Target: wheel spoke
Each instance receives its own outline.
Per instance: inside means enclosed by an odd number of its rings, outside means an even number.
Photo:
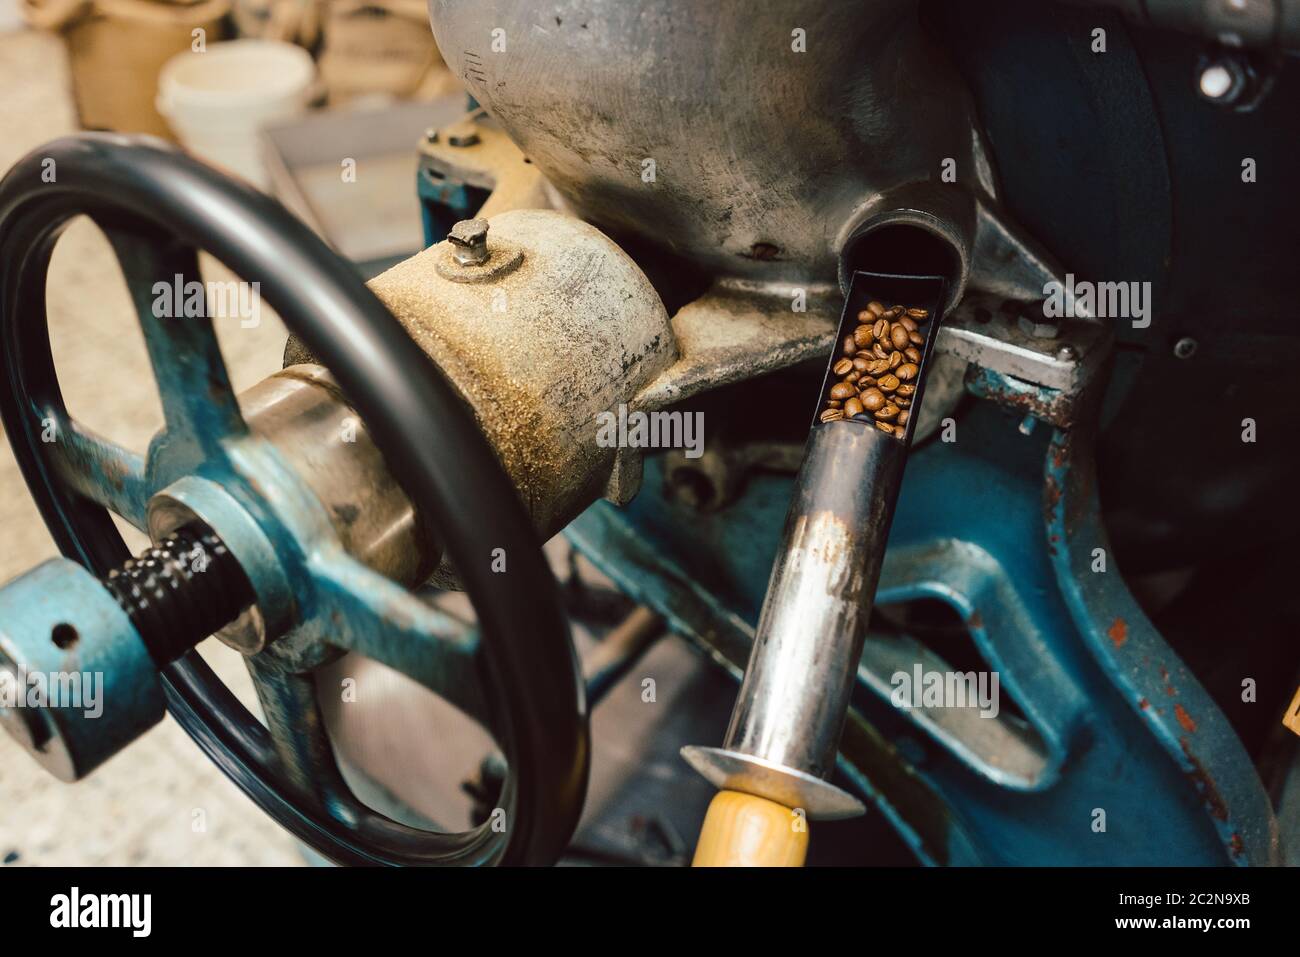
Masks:
[[[163,408],[166,427],[165,443],[173,450],[183,448],[197,462],[215,450],[220,439],[247,431],[208,314],[208,305],[195,251],[162,234],[146,228],[116,226],[104,228],[119,260],[142,327]]]
[[[49,410],[42,417],[41,432],[52,436],[52,441],[43,445],[45,454],[60,480],[86,498],[110,509],[138,529],[145,530],[147,501],[151,495],[146,482],[143,457],[91,432],[66,416]]]
[[[324,639],[401,671],[488,727],[491,719],[482,694],[484,674],[477,629],[440,610],[351,557],[340,555],[313,564],[324,609],[321,617],[330,623],[331,631]]]
[[[336,818],[348,818],[355,803],[339,771],[316,696],[313,678],[309,673],[295,673],[253,656],[246,659],[264,714],[270,737],[287,779],[301,794],[316,799]]]

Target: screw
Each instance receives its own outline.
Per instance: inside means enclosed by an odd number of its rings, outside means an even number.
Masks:
[[[1202,98],[1217,105],[1232,106],[1242,99],[1250,84],[1251,76],[1247,68],[1237,56],[1226,55],[1204,62],[1199,69],[1198,82],[1198,91]]]
[[[101,582],[127,614],[159,669],[176,660],[204,639],[236,619],[255,599],[252,587],[239,564],[219,537],[204,527],[194,525],[182,527],[171,536],[110,572]]]
[[[1056,355],[1059,360],[1069,362],[1078,360],[1078,352],[1075,347],[1069,344],[1065,344],[1058,349]]]
[[[1190,358],[1197,350],[1197,344],[1196,340],[1190,337],[1181,337],[1175,344],[1173,349],[1175,357],[1182,359]]]
[[[436,128],[432,127],[425,129],[424,138],[427,143],[436,143],[438,140],[438,132]]]
[[[488,223],[485,219],[462,220],[453,226],[447,237],[452,249],[453,256],[458,264],[465,266],[481,265],[489,259],[490,253],[487,245]]]

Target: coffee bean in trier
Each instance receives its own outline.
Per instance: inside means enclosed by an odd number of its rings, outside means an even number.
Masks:
[[[914,382],[919,376],[925,336],[920,327],[929,319],[929,310],[896,304],[891,306],[874,300],[856,314],[858,325],[839,342],[839,356],[831,370],[836,380],[830,386],[824,408],[818,417],[821,422],[851,419],[874,424],[877,429],[900,439],[905,438],[916,388]]]

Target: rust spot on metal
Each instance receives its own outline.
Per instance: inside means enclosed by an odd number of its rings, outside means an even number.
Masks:
[[[1062,489],[1054,476],[1048,475],[1045,481],[1044,497],[1046,517],[1049,522],[1053,519],[1053,515],[1062,497]]]
[[[1240,857],[1244,852],[1244,844],[1241,837],[1238,833],[1234,832],[1231,836],[1228,845],[1229,851],[1234,858]]]
[[[1226,821],[1228,817],[1228,809],[1213,780],[1198,759],[1194,755],[1186,738],[1179,738],[1180,745],[1187,760],[1192,766],[1192,770],[1186,774],[1197,786],[1205,801],[1210,814],[1217,820]]]
[[[1185,731],[1192,733],[1196,731],[1197,725],[1185,708],[1180,704],[1176,704],[1174,711],[1176,718]]]
[[[101,475],[116,491],[121,492],[124,488],[127,471],[126,462],[116,458],[97,459],[95,463],[98,467]]]
[[[972,612],[967,621],[968,627],[972,629],[979,629],[983,628],[982,616],[977,610]]]
[[[1160,667],[1160,679],[1164,682],[1166,695],[1170,697],[1175,697],[1178,693],[1176,689],[1172,684],[1170,680],[1170,673],[1166,667]]]
[[[1127,623],[1121,618],[1116,618],[1107,632],[1109,638],[1116,649],[1121,648],[1127,640]]]
[[[1147,710],[1150,706],[1150,701],[1144,697],[1139,700],[1139,708],[1142,710]]]

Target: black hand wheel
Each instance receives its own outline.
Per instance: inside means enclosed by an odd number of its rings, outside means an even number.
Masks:
[[[340,863],[427,864],[544,863],[555,861],[569,840],[585,795],[589,750],[585,695],[559,595],[519,497],[466,409],[443,376],[350,267],[277,202],[156,140],[89,133],[60,140],[23,158],[0,183],[0,323],[4,372],[0,413],[27,483],[60,550],[102,577],[130,556],[108,510],[143,528],[148,500],[165,485],[195,473],[227,483],[265,519],[266,533],[286,555],[295,596],[295,635],[317,628],[319,641],[374,656],[453,698],[466,680],[481,674],[489,700],[490,725],[511,769],[500,803],[505,816],[466,833],[439,833],[411,828],[368,809],[341,782],[308,674],[263,651],[249,659],[267,715],[267,728],[251,715],[193,651],[162,672],[170,712],[229,777],[282,826],[325,856]],[[326,543],[311,541],[247,473],[257,450],[241,417],[208,319],[161,322],[151,309],[154,282],[198,277],[196,251],[205,249],[247,282],[259,282],[261,295],[331,372],[373,438],[388,467],[453,562],[478,613],[478,641],[469,641],[412,594]],[[144,459],[80,428],[66,413],[52,359],[46,321],[45,284],[52,248],[68,220],[81,213],[95,221],[112,242],[140,315],[167,425]],[[489,557],[499,547],[509,556],[508,575],[492,570]],[[57,424],[57,442],[40,441],[51,420]]]

